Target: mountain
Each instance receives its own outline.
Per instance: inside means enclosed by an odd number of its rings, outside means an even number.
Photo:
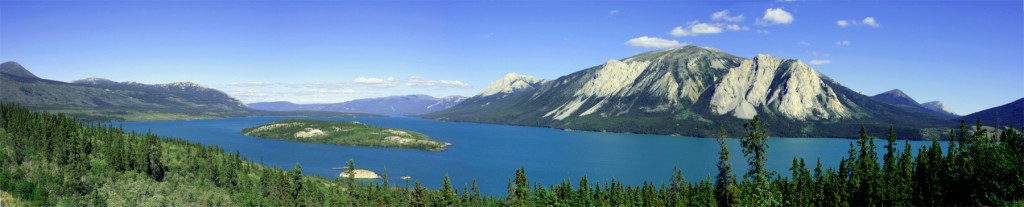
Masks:
[[[81,120],[98,121],[129,121],[183,119],[202,119],[238,116],[283,115],[350,117],[365,115],[333,113],[323,114],[267,112],[248,109],[242,102],[218,90],[204,87],[194,82],[177,82],[165,84],[144,84],[132,81],[118,82],[100,78],[89,78],[69,83],[38,78],[16,62],[7,62],[0,65],[0,102],[17,104],[33,109],[67,113]]]
[[[958,117],[958,115],[951,113],[952,110],[946,107],[950,112],[944,111],[943,109],[937,110],[933,109],[928,106],[919,103],[900,89],[895,89],[878,94],[871,97],[876,100],[899,107],[903,107],[908,110],[912,110],[927,113],[940,118],[947,119]],[[931,102],[928,102],[934,105],[936,103],[941,104],[941,102],[935,101]],[[946,106],[943,105],[938,107],[941,108]]]
[[[899,105],[911,107],[920,107],[920,104],[908,95],[899,89],[895,89],[885,92],[872,96],[876,100],[887,103],[895,105]]]
[[[1008,126],[1012,124],[1015,127],[1019,127],[1024,126],[1024,98],[1022,98],[1007,104],[984,110],[960,117],[955,119],[956,121],[963,120],[967,121],[969,123],[973,123],[980,119],[984,125],[991,126]]]
[[[358,99],[340,103],[318,104],[297,104],[289,102],[260,102],[248,104],[248,107],[253,109],[275,111],[323,111],[365,113],[389,115],[414,115],[423,114],[448,109],[466,99],[466,97],[460,96],[449,96],[440,98],[436,98],[428,95],[418,95],[391,96],[378,98]]]
[[[30,72],[17,62],[9,61],[4,63],[0,64],[0,73],[7,75],[18,77],[33,79],[40,79]]]
[[[493,83],[483,92],[447,110],[424,115],[423,117],[439,120],[524,125],[584,130],[701,136],[718,136],[720,127],[732,132],[743,132],[742,123],[760,114],[773,136],[804,137],[849,137],[848,131],[857,131],[862,124],[874,134],[881,135],[892,124],[904,138],[920,138],[920,128],[951,125],[949,121],[926,112],[898,107],[878,101],[849,89],[811,68],[799,60],[788,60],[760,54],[751,59],[742,58],[714,49],[692,46],[647,52],[620,60],[614,60],[549,81],[517,74],[511,74]]]
[[[921,106],[925,108],[944,115],[955,117],[959,116],[949,107],[940,101],[932,101],[930,102],[922,103]]]

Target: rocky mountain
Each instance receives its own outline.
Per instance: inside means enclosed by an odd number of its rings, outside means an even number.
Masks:
[[[377,98],[359,99],[340,103],[318,104],[297,104],[289,102],[261,102],[248,104],[248,107],[259,110],[282,111],[326,111],[341,112],[366,113],[388,115],[414,115],[423,114],[448,109],[466,99],[466,97],[460,96],[450,96],[438,98],[427,95],[418,95],[389,96]]]
[[[895,89],[878,94],[871,97],[876,100],[899,107],[902,107],[908,110],[912,110],[927,113],[940,118],[948,119],[958,117],[958,115],[941,110],[934,110],[923,104],[919,103],[900,89]],[[934,101],[940,104],[942,102]],[[939,108],[945,107],[944,105]]]
[[[921,106],[925,108],[944,115],[955,117],[959,116],[949,107],[940,101],[932,101],[930,102],[922,103]]]
[[[0,102],[16,103],[29,108],[65,112],[87,120],[144,120],[174,117],[186,118],[205,118],[249,112],[241,102],[217,90],[206,88],[194,83],[182,82],[150,85],[133,82],[116,82],[104,79],[92,78],[68,83],[38,78],[15,62],[8,62],[0,66],[3,70],[0,74]]]
[[[523,75],[511,74],[495,82],[483,92],[447,110],[424,115],[424,117],[441,120],[528,125],[583,130],[706,136],[717,135],[721,126],[731,132],[743,132],[742,123],[760,114],[774,136],[809,137],[852,137],[862,124],[879,134],[895,124],[902,135],[917,136],[920,128],[949,125],[949,121],[919,111],[906,109],[881,102],[853,91],[814,70],[799,60],[789,60],[761,54],[751,59],[742,58],[714,49],[692,46],[648,52],[620,60],[610,60],[603,64],[551,80],[543,80]]]
[[[1015,127],[1019,127],[1024,126],[1024,98],[1022,98],[1007,104],[977,112],[960,117],[955,119],[956,121],[965,120],[969,123],[973,123],[980,119],[984,125],[991,126],[1008,126],[1012,124]]]

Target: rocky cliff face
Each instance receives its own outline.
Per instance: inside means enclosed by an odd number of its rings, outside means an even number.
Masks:
[[[497,95],[506,96],[518,92],[534,89],[546,80],[543,80],[532,76],[522,75],[514,73],[510,73],[501,79],[491,84],[478,95],[484,97]]]
[[[930,102],[922,103],[921,106],[933,111],[954,116],[957,116],[955,112],[949,107],[940,101],[932,101]]]
[[[821,74],[807,66],[799,60],[784,60],[766,55],[758,55],[752,60],[745,60],[737,67],[731,69],[717,85],[711,100],[711,111],[719,115],[729,114],[742,119],[751,119],[758,113],[756,108],[762,107],[766,110],[774,110],[791,119],[800,120],[812,119],[812,120],[833,118],[840,119],[849,117],[848,109],[840,101],[837,95],[830,86],[824,84]]]
[[[798,60],[788,60],[762,54],[751,59],[741,58],[710,48],[688,46],[649,52],[619,60],[614,60],[549,81],[517,75],[509,75],[494,83],[480,95],[468,99],[451,109],[426,115],[423,117],[446,120],[549,126],[563,128],[670,134],[691,134],[707,132],[721,125],[733,124],[742,126],[742,122],[758,115],[779,127],[776,132],[807,136],[825,128],[815,125],[824,124],[841,125],[854,131],[855,126],[840,123],[895,123],[896,119],[919,116],[919,112],[897,108],[871,99],[842,86]],[[944,119],[928,119],[928,123],[945,122]]]

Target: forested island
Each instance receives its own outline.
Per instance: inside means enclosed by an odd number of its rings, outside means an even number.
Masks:
[[[316,143],[357,146],[407,148],[429,151],[442,151],[452,144],[434,140],[421,133],[406,130],[381,127],[368,125],[356,122],[345,122],[310,120],[285,120],[268,123],[258,126],[243,129],[242,133],[246,135],[271,139]]]
[[[583,177],[576,184],[569,181],[547,185],[531,182],[527,177],[525,169],[519,169],[509,181],[507,195],[482,195],[475,182],[459,189],[445,177],[440,189],[427,189],[415,180],[396,185],[388,182],[388,172],[383,170],[380,182],[358,182],[353,177],[327,178],[304,175],[299,164],[290,170],[267,167],[241,156],[239,152],[226,152],[218,146],[206,146],[177,138],[161,137],[151,133],[127,132],[111,125],[83,123],[62,114],[35,112],[11,104],[0,104],[0,196],[2,205],[65,206],[852,206],[947,206],[984,205],[1021,206],[1024,202],[1024,136],[1012,127],[997,131],[988,131],[978,125],[970,129],[964,124],[957,130],[950,130],[950,143],[944,151],[938,141],[917,150],[917,156],[912,156],[910,148],[896,149],[896,133],[890,133],[880,160],[870,137],[862,130],[860,139],[850,145],[848,157],[842,160],[839,168],[810,167],[803,159],[794,159],[791,172],[772,172],[765,169],[768,136],[756,117],[745,126],[747,134],[740,142],[751,170],[747,172],[733,172],[724,138],[719,138],[721,148],[717,174],[696,182],[684,180],[680,171],[672,172],[670,183],[647,183],[634,187],[615,180],[596,182]],[[347,169],[356,169],[353,161]],[[778,173],[792,173],[784,178]]]

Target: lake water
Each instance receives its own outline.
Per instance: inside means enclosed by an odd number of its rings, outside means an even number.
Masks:
[[[330,169],[344,166],[347,160],[354,159],[358,168],[365,168],[381,174],[386,168],[393,184],[405,184],[398,177],[409,176],[431,188],[439,188],[446,173],[458,189],[471,183],[474,177],[484,194],[505,195],[507,184],[519,167],[525,167],[528,179],[546,186],[568,179],[575,185],[584,174],[592,182],[605,182],[615,179],[634,186],[649,180],[657,184],[669,182],[673,167],[678,167],[690,182],[716,175],[719,147],[715,139],[689,137],[570,131],[546,128],[467,123],[442,122],[410,117],[361,118],[315,118],[320,120],[355,121],[378,126],[406,129],[424,133],[434,139],[455,144],[445,152],[431,152],[408,149],[358,147],[292,142],[257,138],[240,134],[241,129],[279,120],[297,119],[293,117],[249,117],[212,120],[180,121],[130,122],[122,123],[125,130],[143,132],[150,130],[159,135],[177,137],[209,145],[218,145],[231,152],[237,151],[255,162],[263,161],[267,165],[290,169],[297,163],[301,163],[304,174],[313,174],[331,178],[336,177],[340,171]],[[808,168],[813,169],[819,157],[825,167],[836,167],[841,158],[847,155],[851,139],[819,138],[770,138],[767,167],[785,176],[790,174],[789,169],[794,158],[805,158]],[[748,169],[737,139],[728,139],[734,173],[741,174]],[[929,145],[931,141],[910,141],[914,151],[922,145]],[[885,139],[877,139],[878,153],[884,154]],[[903,149],[902,140],[898,149]]]

